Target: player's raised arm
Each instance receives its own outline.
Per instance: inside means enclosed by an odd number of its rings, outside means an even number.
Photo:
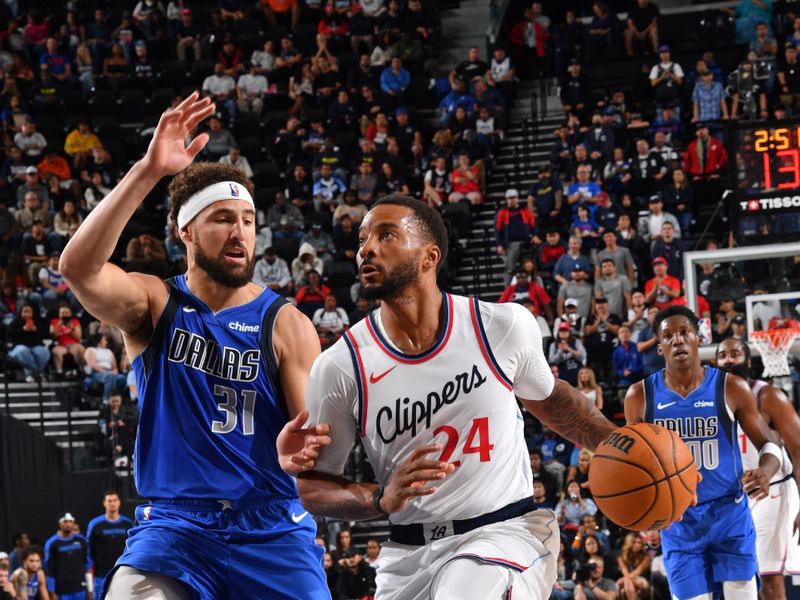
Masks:
[[[726,400],[742,429],[759,451],[759,467],[745,472],[742,479],[746,493],[756,499],[764,498],[769,492],[769,482],[781,466],[782,456],[780,441],[771,431],[757,409],[755,399],[746,381],[736,375],[728,374],[726,378],[725,389]]]
[[[774,386],[767,386],[761,391],[761,409],[768,414],[772,424],[780,435],[792,461],[793,465],[800,465],[800,419],[791,402],[786,396],[783,391]],[[793,476],[796,485],[800,491],[800,468],[795,467],[793,471]],[[800,526],[800,513],[795,516],[794,527],[795,532]]]
[[[198,93],[193,93],[178,106],[162,115],[144,158],[135,164],[115,188],[89,215],[62,253],[59,266],[61,272],[83,306],[98,319],[115,324],[128,333],[140,331],[150,317],[151,295],[161,293],[166,298],[165,285],[156,278],[140,274],[128,274],[118,267],[108,262],[125,226],[141,203],[161,178],[177,173],[189,165],[208,140],[207,134],[201,134],[187,147],[184,140],[198,124],[213,113],[214,106],[209,99],[198,99]]]

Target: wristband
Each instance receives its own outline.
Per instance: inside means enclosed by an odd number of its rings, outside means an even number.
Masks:
[[[782,448],[776,444],[772,442],[766,442],[763,447],[759,451],[759,459],[765,454],[770,454],[774,456],[778,459],[780,465],[782,465],[783,455]]]
[[[372,496],[372,500],[373,506],[378,513],[384,516],[389,516],[390,513],[386,512],[380,505],[380,501],[383,495],[385,487],[383,485],[379,485],[374,489]]]

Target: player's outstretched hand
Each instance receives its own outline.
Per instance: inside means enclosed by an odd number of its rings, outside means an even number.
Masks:
[[[197,125],[214,113],[215,106],[209,97],[200,99],[198,92],[193,92],[175,108],[167,111],[162,114],[143,161],[149,171],[162,176],[167,176],[180,172],[189,165],[208,142],[209,136],[205,132],[199,135],[186,147],[186,139]]]
[[[434,486],[426,487],[427,482],[440,481],[455,470],[454,464],[427,458],[428,453],[441,452],[442,447],[439,443],[420,447],[395,471],[392,478],[386,486],[381,501],[381,507],[386,513],[400,512],[413,498],[432,494],[438,489]]]
[[[765,498],[769,492],[769,478],[761,468],[755,468],[744,472],[742,479],[745,493],[750,497],[757,500]]]
[[[276,444],[279,456],[279,462],[284,471],[292,476],[314,468],[321,448],[330,444],[329,425],[321,424],[307,428],[303,427],[309,416],[308,410],[304,409],[293,419],[286,424],[278,436]]]

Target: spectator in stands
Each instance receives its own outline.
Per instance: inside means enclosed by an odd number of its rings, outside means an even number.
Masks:
[[[543,453],[540,447],[536,446],[530,453],[530,464],[534,483],[538,482],[542,484],[546,495],[547,501],[551,503],[553,508],[559,499],[560,493],[555,475],[544,467],[544,462]]]
[[[585,318],[578,313],[578,307],[579,303],[577,299],[573,298],[568,298],[564,301],[563,310],[555,320],[553,326],[553,330],[557,332],[558,328],[562,323],[566,323],[569,327],[573,336],[579,339],[583,338],[584,332]]]
[[[322,347],[327,348],[340,338],[345,329],[350,325],[347,313],[342,308],[337,306],[337,302],[336,297],[332,294],[328,294],[325,298],[323,307],[316,310],[313,315],[312,320],[319,336]]]
[[[779,86],[779,100],[792,116],[800,114],[800,65],[797,60],[797,49],[796,45],[787,43],[784,53],[785,61],[779,68],[777,75]],[[800,18],[795,20],[800,24]]]
[[[772,2],[769,0],[741,0],[735,9],[736,23],[736,42],[740,44],[744,43],[748,44],[752,42],[755,38],[757,24],[763,22],[769,25],[772,21]],[[725,11],[731,14],[730,8]]]
[[[439,127],[448,128],[455,134],[461,132],[457,127],[457,123],[454,123],[454,118],[458,113],[459,109],[463,109],[465,113],[464,117],[472,116],[471,115],[477,100],[470,92],[465,81],[457,80],[455,85],[451,91],[442,98],[438,105],[439,111]],[[461,126],[462,130],[466,127]]]
[[[435,208],[440,207],[448,198],[452,190],[449,173],[447,169],[447,162],[444,156],[437,156],[432,162],[424,177],[424,186],[422,199]]]
[[[217,61],[214,67],[214,73],[206,77],[202,84],[202,91],[204,95],[212,97],[217,106],[222,107],[225,111],[227,115],[229,128],[233,128],[235,120],[237,107],[235,100],[236,81],[231,76],[225,73],[225,65]]]
[[[548,356],[548,363],[558,367],[558,377],[563,380],[573,385],[577,384],[579,370],[583,365],[586,359],[586,351],[581,341],[572,335],[569,323],[563,322],[558,327],[555,338],[549,349]]]
[[[451,173],[450,179],[452,188],[452,191],[447,200],[451,203],[457,203],[466,201],[473,205],[483,203],[483,198],[478,181],[478,169],[476,165],[470,165],[470,159],[469,154],[465,152],[461,152],[458,156],[458,163]]]
[[[520,255],[524,248],[530,245],[535,223],[533,213],[526,207],[519,207],[519,194],[516,189],[511,188],[505,191],[506,206],[498,210],[495,217],[495,232],[496,250],[499,256],[504,257],[505,265],[505,284],[510,281],[518,262]]]
[[[564,126],[560,126],[554,132],[555,138],[550,153],[550,162],[557,173],[564,175],[568,175],[568,167],[572,150],[572,142],[569,136],[569,130]],[[571,173],[568,177],[571,178]]]
[[[551,173],[550,165],[544,164],[539,167],[537,180],[532,183],[527,192],[527,208],[536,216],[537,233],[540,237],[543,232],[558,224],[562,206],[563,190],[560,181],[555,181]]]
[[[68,156],[72,158],[73,166],[76,170],[83,168],[89,160],[94,148],[101,146],[99,138],[90,129],[88,121],[81,119],[78,123],[76,128],[67,135],[64,146],[64,150]]]
[[[743,117],[752,120],[759,118],[768,118],[766,86],[760,85],[755,73],[757,58],[755,52],[751,50],[748,54],[746,60],[742,62],[736,70],[728,76],[728,88],[732,98],[731,118],[739,118],[740,103]]]
[[[240,149],[236,146],[231,146],[228,151],[227,155],[221,157],[218,162],[233,166],[243,171],[246,177],[251,178],[253,177],[253,171],[247,158],[241,154]]]
[[[21,251],[25,260],[28,264],[32,279],[34,274],[38,275],[40,267],[47,262],[49,255],[53,252],[52,244],[45,234],[44,223],[40,220],[35,220],[32,224],[30,235],[24,236],[21,247]]]
[[[309,277],[312,271],[321,280],[321,273],[323,272],[324,266],[322,259],[318,258],[315,249],[311,244],[302,243],[298,251],[298,256],[291,262],[291,268],[292,278],[296,286],[310,285]],[[324,302],[324,294],[323,296],[320,305]]]
[[[631,172],[632,168],[631,161],[625,157],[622,147],[615,147],[613,151],[613,158],[605,166],[603,172],[603,177],[605,184],[605,188],[610,195],[615,198],[628,190],[629,184],[632,178]]]
[[[642,138],[636,141],[636,154],[632,161],[633,168],[632,173],[631,187],[639,204],[644,204],[644,199],[649,197],[660,189],[663,184],[663,180],[669,171],[658,153],[651,153],[648,142]]]
[[[404,67],[400,58],[395,57],[391,59],[391,65],[383,70],[380,77],[380,82],[381,90],[391,98],[396,106],[405,104],[405,93],[411,81],[410,74]]]
[[[37,195],[34,191],[28,191],[24,197],[24,205],[16,214],[16,219],[21,231],[25,233],[29,233],[35,221],[41,221],[46,232],[50,228],[51,220],[47,203],[41,204]]]
[[[51,177],[56,177],[59,183],[68,184],[72,177],[72,174],[69,165],[65,159],[60,156],[52,146],[48,146],[45,152],[45,156],[42,161],[38,163],[37,167],[40,177],[44,180],[49,181]]]
[[[42,266],[38,273],[38,279],[42,295],[45,301],[51,306],[58,306],[65,302],[75,311],[79,311],[81,307],[77,299],[74,294],[69,288],[63,277],[58,270],[58,265],[60,253],[55,251],[50,254],[47,264]]]
[[[599,410],[603,410],[604,402],[602,389],[597,383],[594,371],[591,367],[583,367],[579,370],[577,389]],[[579,462],[577,466],[571,466],[569,472],[567,480],[577,480],[587,497],[591,498],[591,492],[588,483],[588,478],[589,464],[588,460],[583,461],[584,453],[587,453],[586,458],[591,459],[591,454],[585,449],[579,453]]]
[[[604,125],[603,118],[600,112],[595,112],[592,116],[591,126],[584,136],[582,142],[586,149],[595,170],[599,170],[605,163],[611,159],[614,147],[614,133],[609,126]]]
[[[629,249],[618,244],[617,233],[613,230],[607,230],[603,232],[602,239],[605,247],[597,253],[594,264],[594,280],[598,280],[602,277],[601,268],[603,260],[610,259],[614,263],[616,273],[627,278],[631,287],[635,282],[634,263],[632,255]]]
[[[662,223],[661,232],[661,237],[653,242],[651,246],[651,258],[662,257],[667,261],[668,267],[668,274],[680,280],[683,280],[683,249],[684,245],[680,239],[678,239],[677,232],[672,222],[666,221]]]
[[[606,257],[600,260],[600,277],[597,277],[594,285],[594,290],[596,301],[602,298],[607,301],[609,310],[612,314],[619,316],[625,316],[632,303],[632,288],[629,279],[625,276],[618,273],[615,261],[612,257]]]
[[[268,92],[268,84],[267,79],[263,74],[259,73],[259,66],[251,63],[249,72],[240,76],[236,85],[237,109],[241,112],[250,112],[260,116],[264,107],[264,98]]]
[[[618,314],[610,313],[608,299],[600,297],[594,299],[594,311],[587,318],[584,329],[585,336],[584,341],[588,355],[591,359],[593,367],[601,381],[606,381],[610,379],[612,368],[612,355],[616,342],[616,336],[623,321]]]
[[[375,582],[376,573],[373,568],[363,561],[362,557],[354,548],[350,547],[340,553],[341,557],[340,562],[344,561],[344,566],[339,573],[335,598],[343,600],[358,599],[373,595],[376,587]]]
[[[653,146],[650,151],[652,153],[657,153],[661,158],[665,166],[671,171],[678,166],[678,155],[672,145],[667,142],[665,132],[661,131],[655,131],[653,138]]]
[[[336,252],[331,235],[323,230],[321,223],[314,222],[309,231],[305,233],[301,239],[301,246],[307,244],[311,245],[316,252],[316,256],[326,264],[330,264],[333,260],[333,256]]]
[[[519,269],[516,274],[516,282],[507,286],[499,298],[498,302],[502,303],[509,302],[522,302],[528,299],[533,305],[533,315],[538,316],[545,315],[548,322],[553,322],[551,298],[543,287],[534,278],[530,278],[527,271]]]
[[[664,207],[668,213],[673,214],[678,221],[680,230],[683,236],[687,236],[690,228],[693,217],[691,208],[693,204],[692,195],[692,190],[688,183],[686,175],[683,169],[678,168],[673,171],[672,176],[672,185],[666,188],[663,193]]]
[[[538,76],[542,71],[549,35],[546,27],[536,19],[532,9],[525,9],[522,20],[515,24],[510,33],[510,40],[512,47],[512,55],[517,64],[521,66],[521,74],[524,79]]]
[[[295,278],[295,282],[298,288],[295,300],[298,309],[311,319],[317,310],[324,307],[325,300],[331,293],[330,289],[322,283],[321,277],[318,271],[313,269],[308,269],[302,279]],[[295,272],[295,262],[292,263],[292,271]],[[306,254],[310,253],[307,248]],[[313,252],[313,248],[308,248]],[[301,251],[305,248],[302,246]]]
[[[155,80],[157,73],[157,67],[151,59],[148,53],[148,48],[145,40],[137,40],[134,45],[134,55],[131,61],[130,68],[130,82],[137,88],[150,95],[155,85]]]
[[[175,37],[177,41],[176,46],[176,54],[180,62],[187,63],[187,53],[190,49],[193,55],[193,59],[196,63],[202,59],[201,36],[201,30],[194,22],[191,9],[187,8],[180,9],[180,19],[174,28]]]
[[[631,340],[631,331],[629,327],[624,324],[619,329],[618,337],[619,343],[613,352],[612,359],[614,373],[616,377],[617,385],[622,386],[626,388],[642,378],[644,374],[644,368],[641,355],[637,349],[637,344]]]
[[[351,215],[347,213],[343,213],[339,219],[334,229],[333,235],[334,245],[336,249],[336,260],[343,261],[355,261],[357,252],[359,245],[359,237],[356,223]]]
[[[104,79],[116,93],[120,92],[124,80],[127,79],[130,73],[130,62],[126,55],[121,43],[114,43],[111,47],[111,53],[103,60],[102,67],[102,74]]]
[[[43,135],[36,131],[37,127],[35,121],[26,121],[22,126],[21,131],[14,135],[14,145],[18,147],[22,150],[24,158],[29,164],[34,164],[38,163],[43,152],[47,145],[47,141]]]
[[[166,276],[168,269],[167,256],[163,243],[154,237],[151,228],[144,228],[139,235],[130,239],[126,248],[126,268],[130,271],[148,273],[162,277]]]
[[[489,70],[489,65],[480,58],[480,49],[476,46],[470,46],[466,60],[462,61],[449,73],[448,78],[452,89],[456,89],[461,82],[471,81],[476,77],[484,78]]]
[[[681,282],[676,278],[668,275],[668,264],[665,258],[658,256],[652,260],[652,265],[655,276],[645,283],[645,303],[649,304],[653,304],[660,309],[664,309],[671,304],[673,300],[681,296]]]
[[[103,388],[103,400],[108,400],[113,390],[120,390],[126,387],[126,376],[120,374],[116,358],[113,352],[109,347],[109,342],[107,336],[97,333],[88,343],[89,346],[84,353],[87,374],[90,381],[102,384]]]
[[[718,342],[731,336],[734,319],[740,314],[735,309],[734,299],[728,298],[721,300],[715,317],[715,332],[714,341]]]
[[[230,130],[223,128],[221,119],[213,115],[209,120],[207,134],[209,135],[209,139],[202,153],[210,160],[217,160],[228,153],[232,147],[238,146],[236,140]]]
[[[253,281],[257,284],[268,288],[281,295],[292,295],[294,286],[288,266],[285,260],[277,256],[274,248],[268,247],[264,252],[262,259],[257,262],[255,266]]]
[[[136,429],[136,417],[122,405],[121,390],[114,390],[111,394],[106,405],[101,408],[98,418],[98,425],[102,439],[104,452],[112,462],[119,458],[131,456],[134,448],[134,437]]]
[[[51,319],[50,326],[50,334],[56,342],[51,348],[56,375],[63,374],[64,358],[66,354],[70,354],[79,369],[83,370],[85,348],[79,341],[83,338],[81,322],[72,315],[71,309],[67,306],[63,306],[59,308],[58,318]]]
[[[585,248],[594,255],[597,239],[600,235],[599,226],[594,219],[590,212],[588,205],[578,204],[576,214],[573,218],[571,225],[573,234],[581,238]]]
[[[707,123],[698,123],[696,130],[696,139],[690,143],[684,156],[683,167],[691,178],[696,181],[703,181],[720,178],[727,163],[727,153],[722,142],[709,134],[709,129]]]
[[[627,27],[624,32],[624,39],[626,52],[628,56],[634,56],[634,43],[640,42],[645,44],[649,41],[652,47],[652,51],[655,53],[659,47],[659,28],[660,12],[658,6],[648,0],[638,0],[628,12]]]
[[[712,121],[727,120],[729,116],[727,104],[725,98],[725,91],[721,83],[714,80],[713,73],[709,70],[699,72],[699,80],[695,85],[692,93],[693,111],[692,122],[705,121]]]
[[[16,184],[24,181],[28,165],[22,159],[23,156],[20,148],[16,146],[12,146],[8,149],[6,158],[3,163],[2,169],[0,173],[5,181],[10,184]]]
[[[576,582],[574,593],[574,600],[616,600],[618,592],[618,587],[615,582],[603,576],[604,570],[604,563],[598,562],[596,557],[591,557],[588,562],[581,564],[579,568],[585,569],[579,576],[576,569],[576,580],[580,578],[580,582]],[[588,536],[587,542],[592,539],[593,536]]]
[[[675,231],[676,237],[680,237],[681,233],[680,226],[674,215],[663,211],[663,199],[661,194],[657,193],[652,195],[649,199],[648,204],[648,215],[639,219],[637,228],[639,234],[646,243],[652,243],[661,238],[662,234],[661,232],[663,223],[668,222],[672,224]]]
[[[266,217],[267,224],[270,228],[276,241],[287,239],[293,240],[298,246],[304,234],[304,218],[300,209],[296,206],[288,202],[286,196],[283,192],[277,191],[275,198],[275,203],[268,209]],[[298,174],[296,168],[294,173]]]
[[[506,48],[500,45],[496,45],[494,49],[490,65],[490,69],[487,75],[487,82],[490,86],[494,86],[500,90],[508,105],[512,105],[516,96],[517,80],[515,67],[511,59],[507,54]]]
[[[395,171],[391,161],[387,160],[381,164],[381,172],[378,179],[377,189],[379,195],[399,194],[408,196],[410,192],[405,179],[401,173]]]
[[[23,304],[19,310],[19,314],[8,326],[6,332],[6,341],[12,345],[7,355],[23,367],[25,379],[29,383],[34,382],[36,378],[42,375],[50,360],[50,350],[43,344],[46,334],[43,326],[37,317],[31,304]]]
[[[583,115],[590,101],[590,89],[585,77],[582,73],[581,63],[576,59],[572,59],[569,65],[567,74],[560,84],[560,98],[565,112],[579,116]]]
[[[585,206],[591,216],[596,210],[595,206],[598,199],[598,195],[602,190],[598,183],[590,179],[592,170],[589,165],[583,164],[577,167],[577,176],[575,181],[569,184],[567,191],[567,198],[568,204],[572,207],[571,214],[573,218],[577,216],[577,210],[579,206]]]
[[[570,235],[566,253],[562,253],[555,263],[553,272],[553,276],[556,282],[562,285],[567,283],[571,280],[573,270],[576,265],[580,265],[583,270],[588,273],[590,270],[590,264],[588,259],[581,251],[583,241],[581,237],[576,235]]]
[[[644,575],[649,572],[651,558],[644,546],[644,542],[640,534],[631,532],[626,535],[624,541],[622,549],[617,559],[618,566],[622,576],[616,583],[621,591],[621,598],[633,600],[650,597],[650,588],[649,581]]]
[[[660,62],[652,67],[649,77],[651,85],[654,89],[654,97],[658,107],[671,106],[676,106],[680,98],[681,91],[684,75],[682,68],[678,63],[672,61],[670,47],[666,45],[662,45],[658,49]]]
[[[320,177],[314,184],[312,189],[315,206],[321,211],[324,207],[332,213],[337,205],[342,202],[343,196],[347,189],[347,186],[342,178],[334,174],[332,167],[328,164],[322,164],[320,168]]]
[[[644,301],[644,295],[641,291],[635,290],[632,295],[632,304],[627,313],[627,317],[622,324],[629,328],[631,335],[631,339],[634,343],[638,343],[640,332],[647,327],[647,322],[646,307]]]
[[[601,59],[609,57],[615,53],[614,42],[614,35],[619,25],[618,19],[614,13],[610,12],[606,3],[602,1],[595,1],[592,5],[593,16],[589,26],[587,42],[590,55]]]
[[[577,531],[581,524],[581,517],[587,514],[594,515],[597,511],[597,507],[592,499],[584,498],[580,485],[574,480],[570,480],[567,485],[567,493],[564,499],[558,503],[555,513],[562,530],[573,531]]]
[[[648,376],[654,372],[664,368],[664,360],[658,351],[658,342],[657,337],[652,328],[655,317],[661,308],[654,304],[648,307],[647,312],[647,326],[640,331],[637,343],[637,350],[642,356],[642,360],[644,371],[644,376]]]

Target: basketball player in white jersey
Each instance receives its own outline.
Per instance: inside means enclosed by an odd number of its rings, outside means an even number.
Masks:
[[[786,600],[784,575],[800,575],[800,549],[798,535],[800,523],[800,468],[793,472],[792,465],[800,465],[800,420],[792,404],[782,390],[764,381],[750,378],[751,357],[748,345],[740,340],[731,338],[721,342],[716,351],[716,361],[718,368],[742,377],[749,383],[761,415],[768,425],[777,431],[784,444],[782,466],[770,482],[769,495],[761,500],[749,500],[757,535],[757,551],[759,570],[762,580],[761,598],[765,600]],[[745,433],[739,433],[739,443],[744,470],[758,467],[758,450]]]
[[[517,398],[530,413],[567,439],[593,450],[615,427],[585,397],[563,381],[555,380],[542,352],[540,331],[534,317],[522,305],[486,303],[441,292],[435,278],[447,252],[446,230],[439,214],[423,203],[405,196],[389,196],[377,202],[360,225],[358,260],[363,294],[372,299],[382,299],[381,307],[352,328],[314,363],[306,396],[312,424],[329,423],[332,443],[321,451],[314,470],[297,476],[303,506],[313,513],[346,520],[368,519],[388,515],[392,523],[390,540],[381,550],[376,600],[504,600],[508,598],[548,599],[555,579],[560,532],[552,510],[537,510],[532,500],[532,477]],[[360,437],[379,484],[356,483],[340,477],[357,433]]]

